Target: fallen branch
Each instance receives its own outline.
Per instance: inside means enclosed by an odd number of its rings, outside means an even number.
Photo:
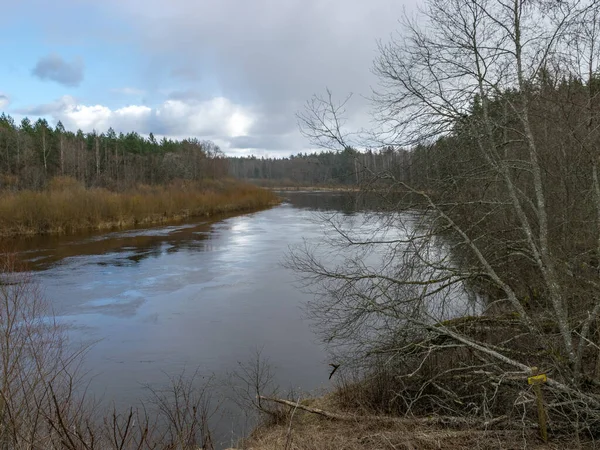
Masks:
[[[272,398],[263,396],[259,396],[260,399],[277,403],[292,407],[293,408],[298,408],[311,413],[320,415],[328,418],[334,420],[346,421],[355,420],[359,417],[358,416],[335,413],[329,412],[321,409],[309,407],[298,403],[289,401],[284,399]]]
[[[294,402],[283,399],[259,396],[261,400],[269,401],[296,408],[334,420],[343,421],[375,421],[393,423],[405,425],[414,425],[415,423],[430,424],[458,425],[481,426],[486,427],[500,422],[506,418],[505,416],[498,417],[491,420],[483,422],[468,418],[451,416],[437,416],[414,418],[385,416],[381,415],[364,415],[344,414],[331,412],[321,409],[307,406]]]

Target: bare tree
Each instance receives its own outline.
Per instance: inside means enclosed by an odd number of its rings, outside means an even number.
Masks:
[[[81,404],[71,399],[82,387],[78,369],[84,349],[74,349],[67,346],[63,328],[57,323],[37,287],[24,272],[16,272],[14,258],[3,255],[0,268],[0,351],[1,355],[0,420],[0,445],[4,448],[35,448],[48,437],[47,418],[53,416],[58,404],[57,397],[76,414]]]
[[[600,209],[588,199],[600,198],[597,173],[596,96],[597,3],[584,1],[546,2],[479,0],[430,0],[419,21],[404,19],[403,31],[388,43],[381,43],[373,71],[381,81],[372,98],[378,127],[373,134],[383,146],[411,147],[411,177],[401,170],[372,170],[365,188],[384,200],[379,212],[363,216],[361,224],[334,217],[325,218],[332,233],[320,246],[305,245],[292,251],[289,262],[317,295],[309,307],[325,338],[335,344],[348,363],[369,367],[373,358],[392,366],[398,381],[390,395],[398,410],[408,413],[421,410],[461,414],[515,415],[521,407],[532,414],[533,394],[525,381],[539,366],[548,373],[549,407],[554,424],[590,430],[600,422],[600,382],[596,368],[600,360],[598,326],[600,299],[595,258],[600,236]],[[347,144],[338,124],[345,121],[330,94],[302,112],[301,130],[313,143]],[[585,68],[588,77],[581,79],[578,68]]]

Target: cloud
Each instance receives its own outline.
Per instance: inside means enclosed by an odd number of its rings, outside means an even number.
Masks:
[[[145,136],[151,132],[158,137],[164,136],[177,139],[192,137],[213,140],[229,155],[287,156],[291,153],[307,151],[306,142],[294,132],[264,131],[269,128],[260,123],[266,119],[254,110],[235,103],[225,97],[216,97],[203,101],[192,99],[186,101],[169,99],[153,108],[143,105],[131,105],[120,108],[112,109],[104,105],[85,105],[72,96],[64,96],[53,102],[19,110],[19,114],[33,116],[43,116],[51,118],[55,123],[60,120],[67,129],[73,131],[80,129],[85,132],[95,131],[104,132],[111,126],[115,131],[124,133],[135,131]]]
[[[47,56],[40,58],[36,65],[32,70],[32,74],[42,80],[51,80],[68,87],[76,87],[83,81],[84,75],[84,66],[82,58],[77,58],[70,63],[65,60],[60,55],[52,54]]]
[[[6,107],[10,102],[10,100],[8,96],[1,93],[0,94],[0,109],[2,109]]]
[[[146,91],[140,89],[128,87],[123,87],[121,88],[117,88],[111,89],[111,92],[124,95],[131,96],[141,96],[146,94]]]
[[[135,131],[142,133],[149,133],[148,126],[153,112],[151,108],[141,105],[132,105],[112,110],[108,107],[103,105],[86,105],[79,103],[74,97],[66,95],[54,102],[29,108],[24,108],[17,111],[19,114],[37,116],[51,116],[56,122],[61,121],[66,129],[73,130],[81,129],[84,133],[94,130],[102,132],[111,127],[118,131],[126,132]]]
[[[196,69],[189,67],[181,67],[170,70],[170,77],[177,78],[188,81],[197,81],[200,77],[199,73]]]
[[[61,121],[66,129],[73,130],[82,129],[85,133],[94,130],[102,132],[111,127],[118,132],[126,132],[135,131],[145,135],[151,132],[157,135],[178,138],[197,137],[203,139],[210,139],[221,142],[229,149],[238,137],[250,135],[253,125],[258,117],[249,109],[236,104],[223,97],[217,97],[204,101],[167,100],[154,108],[143,105],[132,105],[115,109],[102,105],[89,105],[81,104],[73,96],[64,96],[54,102],[33,107],[20,109],[18,114],[37,116],[49,116],[56,122]]]
[[[205,101],[167,100],[155,110],[156,122],[159,126],[158,133],[167,134],[178,136],[195,135],[204,136],[235,137],[247,134],[255,119],[250,111],[234,103],[223,97],[218,97]]]
[[[66,95],[55,101],[50,103],[35,106],[31,107],[20,108],[16,110],[17,114],[39,116],[52,115],[57,112],[64,110],[68,108],[72,105],[76,104],[76,100],[71,96]]]
[[[312,95],[330,87],[336,99],[343,99],[350,91],[355,94],[348,106],[348,124],[358,128],[370,126],[368,95],[377,82],[370,69],[377,54],[377,39],[386,41],[396,29],[406,7],[409,14],[416,9],[416,0],[372,0],[368,2],[356,0],[290,0],[275,2],[271,0],[126,0],[107,0],[100,2],[78,2],[74,0],[58,0],[54,3],[36,1],[37,9],[30,19],[35,22],[31,29],[39,29],[47,43],[57,48],[72,40],[74,25],[78,36],[78,50],[86,62],[86,87],[78,92],[86,101],[62,107],[63,115],[69,114],[74,126],[81,123],[103,129],[103,124],[121,125],[115,122],[120,107],[129,104],[148,105],[150,113],[122,112],[134,127],[120,125],[119,129],[183,137],[191,135],[221,139],[233,149],[261,154],[259,150],[288,153],[306,150],[310,145],[298,132],[295,115]],[[55,14],[57,6],[65,7],[69,14]],[[52,27],[45,26],[52,14]],[[47,109],[53,105],[41,105]]]
[[[377,39],[386,40],[399,27],[398,22],[406,9],[413,9],[414,0],[372,0],[368,2],[341,0],[288,0],[274,3],[270,0],[222,0],[216,1],[174,0],[167,2],[160,0],[106,0],[102,7],[108,9],[118,9],[122,17],[135,17],[133,38],[137,41],[138,56],[147,59],[147,77],[155,83],[185,94],[186,89],[206,92],[206,86],[237,102],[248,105],[261,116],[261,121],[254,126],[264,128],[260,135],[298,136],[295,114],[311,96],[329,87],[337,98],[343,99],[351,92],[356,93],[348,108],[349,122],[367,126],[364,122],[369,105],[368,97],[377,81],[370,69],[377,54]],[[174,92],[170,98],[186,100]]]

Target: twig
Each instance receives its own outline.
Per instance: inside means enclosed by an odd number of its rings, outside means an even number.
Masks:
[[[298,398],[298,400],[295,405],[290,417],[286,440],[285,450],[288,450],[291,440],[292,422],[296,411],[300,403],[300,398]]]

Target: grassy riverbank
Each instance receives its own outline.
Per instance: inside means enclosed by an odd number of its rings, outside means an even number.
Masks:
[[[553,370],[543,369],[544,376],[538,390],[533,388],[537,379],[530,374],[540,372],[538,368],[513,371],[502,380],[489,370],[492,364],[481,364],[481,355],[434,335],[428,337],[416,336],[400,350],[394,348],[395,360],[385,355],[363,361],[368,371],[341,367],[333,376],[334,389],[325,395],[314,397],[290,393],[289,400],[269,394],[264,395],[261,409],[264,420],[238,448],[272,450],[283,448],[291,450],[364,449],[530,449],[597,449],[598,427],[592,415],[597,413],[597,409],[585,409],[576,404],[574,411],[580,418],[592,416],[590,427],[573,431],[572,416],[563,413],[561,401],[566,396],[552,388],[561,382]],[[557,355],[545,352],[533,345],[531,336],[513,314],[502,316],[467,316],[445,321],[439,324],[452,332],[496,348],[502,343],[507,359],[519,357],[542,368],[550,368]],[[557,324],[547,319],[544,324],[547,333],[556,333]],[[586,392],[594,396],[595,390],[591,382]],[[542,425],[547,431],[547,443],[543,442]],[[585,359],[584,364],[596,363],[594,358]]]
[[[56,178],[49,183],[49,188],[44,191],[34,191],[0,192],[0,236],[32,235],[37,234],[64,234],[86,229],[106,230],[141,225],[151,225],[190,217],[211,216],[216,214],[249,211],[267,207],[278,202],[277,196],[270,191],[248,184],[229,180],[209,182],[183,182],[162,186],[150,186],[144,185],[122,192],[116,192],[100,188],[85,188],[72,179],[64,178]]]
[[[565,437],[557,437],[545,444],[540,440],[538,431],[534,428],[512,429],[496,423],[452,421],[449,417],[432,415],[426,416],[391,416],[381,415],[369,408],[360,407],[348,402],[348,386],[319,397],[302,398],[297,407],[279,405],[277,413],[255,429],[248,438],[239,443],[237,449],[270,450],[333,450],[394,449],[401,450],[468,449],[489,450],[526,448],[551,450],[566,449],[596,449],[591,441],[575,443]]]

